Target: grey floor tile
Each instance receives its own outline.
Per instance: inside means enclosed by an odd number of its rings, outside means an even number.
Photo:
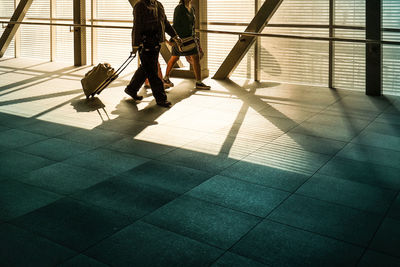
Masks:
[[[26,183],[30,184],[61,194],[71,194],[83,189],[87,188],[111,177],[111,175],[84,168],[63,163],[57,163],[39,169],[26,174],[18,179]]]
[[[75,252],[55,243],[24,230],[8,224],[0,224],[0,266],[56,266],[77,253]]]
[[[209,203],[198,200],[188,197],[180,197],[149,215],[143,219],[147,222],[153,224],[191,238],[222,248],[227,249],[235,243],[255,225],[259,222],[260,218],[238,212]]]
[[[400,194],[398,194],[397,198],[396,198],[391,207],[388,214],[388,217],[390,217],[394,219],[396,219],[400,221]]]
[[[3,125],[0,125],[0,132],[6,131],[11,129],[10,128]]]
[[[160,162],[152,160],[139,166],[121,174],[121,175],[129,178],[130,180],[135,181],[152,186],[155,186],[170,191],[180,194],[183,194],[213,176],[210,173],[190,168]]]
[[[158,158],[158,160],[183,166],[200,170],[212,173],[216,173],[221,171],[236,162],[237,162],[237,159],[230,158],[228,153],[221,153],[217,155],[204,153],[185,149],[177,149]]]
[[[350,126],[341,128],[333,126],[327,125],[322,125],[318,123],[306,122],[300,123],[300,125],[289,131],[289,133],[297,133],[325,138],[329,139],[333,139],[339,141],[348,142],[350,141],[361,132],[362,128],[353,128]]]
[[[227,252],[211,266],[216,267],[259,267],[266,266],[266,265],[245,257],[237,255],[237,254],[229,252]]]
[[[284,199],[288,197],[289,193],[282,191],[253,184],[239,180],[217,175],[188,192],[187,195],[214,203],[236,210],[251,214],[260,217],[264,217],[271,211],[281,203]]]
[[[56,162],[41,157],[20,152],[16,151],[5,151],[0,153],[0,177],[15,178],[31,171],[32,171],[52,164]]]
[[[272,142],[272,144],[278,144],[276,145],[286,146],[294,148],[322,154],[333,155],[335,154],[346,145],[346,142],[323,138],[308,135],[293,133],[289,133],[284,135],[283,135],[277,139]]]
[[[104,267],[109,266],[82,254],[79,255],[74,257],[59,265],[61,267]]]
[[[396,137],[400,137],[400,125],[396,124],[387,123],[383,123],[374,121],[367,127],[366,127],[365,131],[371,132],[384,134]]]
[[[400,258],[397,258],[387,255],[371,250],[368,250],[362,258],[358,266],[361,267],[374,267],[378,266],[383,267],[391,267],[400,266]]]
[[[383,113],[377,117],[374,121],[376,122],[390,124],[395,124],[399,125],[400,123],[400,111],[397,111],[397,114],[386,113],[386,112]]]
[[[53,241],[78,251],[82,251],[88,248],[131,223],[128,218],[117,213],[108,210],[95,207],[68,198],[64,198],[54,203],[18,218],[12,222],[13,224],[41,235]]]
[[[318,173],[340,178],[355,181],[393,190],[400,190],[399,169],[366,162],[362,162],[354,160],[335,157],[319,170]]]
[[[75,156],[91,149],[93,149],[89,146],[56,138],[51,138],[46,140],[42,141],[20,148],[22,152],[28,153],[46,158],[57,161],[61,161],[71,157]]]
[[[29,132],[47,136],[50,137],[54,137],[62,135],[77,130],[77,128],[61,124],[37,120],[32,123],[22,126],[19,128],[21,129]]]
[[[90,130],[85,129],[81,129],[70,132],[59,137],[60,138],[71,141],[84,144],[88,146],[96,148],[97,147],[103,147],[101,146],[109,147],[111,143],[115,142],[125,137],[124,135],[110,131],[95,128]]]
[[[94,150],[86,152],[69,159],[65,161],[65,163],[87,168],[102,172],[109,174],[116,175],[122,172],[124,172],[133,168],[150,160],[145,158],[111,150],[99,148]]]
[[[258,225],[232,248],[232,251],[246,257],[254,259],[267,265],[276,266],[354,266],[361,255],[363,250],[359,247],[301,230],[267,220]]]
[[[0,182],[0,220],[4,221],[6,220],[10,220],[39,208],[49,204],[55,201],[61,197],[56,194],[28,185],[12,180],[4,180]]]
[[[383,133],[374,132],[364,130],[366,131],[361,132],[360,135],[356,136],[351,142],[365,145],[373,146],[386,149],[390,149],[398,151],[400,151],[400,137],[387,134]]]
[[[0,134],[0,145],[5,147],[12,148],[24,147],[24,146],[38,142],[49,138],[48,137],[43,135],[28,132],[17,129],[9,129],[11,130],[1,131]]]
[[[351,143],[342,149],[337,155],[339,157],[348,158],[353,160],[369,162],[382,165],[396,168],[400,168],[400,151],[396,151],[389,149],[384,149],[376,147]]]
[[[400,258],[400,221],[389,218],[386,218],[383,222],[375,236],[370,246],[372,249],[383,252],[390,255]]]
[[[128,137],[121,140],[115,142],[111,144],[107,148],[109,149],[127,153],[145,157],[150,158],[156,158],[169,152],[175,149],[177,147],[164,145],[156,143],[133,139],[132,137]]]
[[[364,246],[371,240],[381,220],[381,216],[371,213],[369,213],[346,207],[297,195],[293,195],[271,213],[267,218],[277,222],[283,223],[309,231],[345,241]]]
[[[315,198],[347,206],[366,211],[377,213],[384,214],[390,206],[396,194],[396,191],[376,187],[365,184],[319,174],[316,174],[296,191],[296,193]]]
[[[91,187],[72,196],[72,197],[97,206],[113,210],[120,213],[128,216],[133,219],[137,219],[161,207],[179,196],[179,194],[153,186],[146,185],[132,180],[128,177],[117,176],[116,177]]]
[[[333,126],[338,128],[353,129],[361,130],[365,128],[371,121],[369,120],[361,119],[351,116],[347,116],[339,114],[336,114],[328,112],[324,112],[317,114],[306,121],[308,122],[323,125]]]
[[[86,254],[113,266],[207,266],[218,258],[224,252],[218,249],[196,241],[142,222],[139,221],[121,231],[85,252]]]

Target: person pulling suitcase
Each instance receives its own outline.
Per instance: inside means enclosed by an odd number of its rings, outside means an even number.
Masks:
[[[138,92],[147,78],[149,80],[152,92],[157,104],[164,107],[170,107],[171,103],[167,99],[162,79],[158,75],[158,59],[161,43],[165,41],[165,33],[166,31],[179,46],[181,41],[176,32],[168,21],[162,4],[156,0],[139,0],[134,7],[133,15],[134,17],[134,21],[132,33],[132,50],[131,54],[135,54],[139,51],[140,65],[134,74],[130,82],[124,91],[135,100],[141,101],[144,97],[137,95]]]

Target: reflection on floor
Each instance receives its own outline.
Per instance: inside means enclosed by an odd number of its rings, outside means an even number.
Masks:
[[[207,81],[212,87],[212,91],[195,91],[193,81],[174,79],[176,86],[167,93],[174,106],[169,109],[156,106],[150,91],[139,92],[146,98],[137,104],[122,92],[132,73],[126,73],[97,98],[86,100],[81,92],[80,79],[88,69],[18,59],[0,60],[0,266],[105,266],[264,266],[325,266],[329,265],[400,266],[400,97],[368,97],[361,93],[315,87],[241,81]]]

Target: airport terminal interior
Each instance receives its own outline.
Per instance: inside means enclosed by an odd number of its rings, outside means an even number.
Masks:
[[[195,30],[205,56],[201,60],[202,77],[211,90],[196,90],[192,68],[183,56],[174,68],[170,78],[175,86],[165,89],[171,108],[158,106],[149,88],[141,88],[142,101],[136,101],[123,91],[140,63],[137,58],[100,94],[86,99],[80,80],[98,63],[108,63],[116,69],[130,56],[134,0],[0,0],[0,266],[332,266],[400,266],[400,0],[191,0],[196,16]],[[158,59],[164,75],[172,48],[164,42]],[[178,0],[158,0],[163,4],[168,20],[172,23]]]

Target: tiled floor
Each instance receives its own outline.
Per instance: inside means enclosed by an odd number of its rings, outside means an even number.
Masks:
[[[80,78],[89,69],[23,59],[0,60],[0,266],[275,266],[400,266],[400,97],[368,97],[362,93],[316,87],[245,81],[226,81],[206,80],[212,87],[212,91],[195,91],[191,80],[172,79],[176,86],[167,93],[174,105],[169,109],[156,106],[149,90],[140,92],[147,97],[137,104],[122,92],[131,74],[127,72],[97,98],[86,101],[81,91]]]

